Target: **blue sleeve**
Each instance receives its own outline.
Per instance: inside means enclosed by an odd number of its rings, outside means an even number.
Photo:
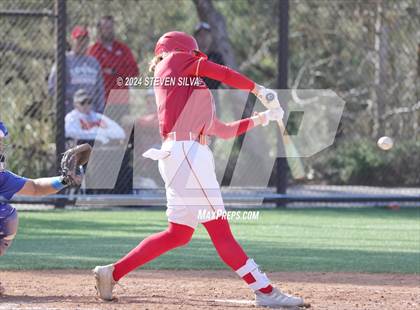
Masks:
[[[0,196],[2,196],[8,200],[10,200],[15,194],[21,190],[27,181],[27,179],[17,175],[9,171],[5,171],[1,173],[1,177],[2,181],[0,184]]]

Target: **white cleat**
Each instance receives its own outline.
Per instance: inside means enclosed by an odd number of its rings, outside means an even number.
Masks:
[[[112,291],[114,287],[117,283],[113,277],[114,266],[112,265],[100,266],[96,266],[93,270],[96,282],[96,286],[95,287],[100,298],[107,301],[111,301],[114,299]]]
[[[288,295],[275,288],[274,287],[271,293],[267,294],[257,291],[255,292],[256,296],[256,306],[263,306],[273,308],[286,307],[284,308],[297,307],[302,307],[306,306],[303,299],[299,297]]]

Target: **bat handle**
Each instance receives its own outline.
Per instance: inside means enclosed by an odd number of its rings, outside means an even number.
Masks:
[[[280,129],[280,133],[282,136],[284,143],[287,144],[289,143],[289,139],[287,131],[282,120],[278,120],[277,122]]]

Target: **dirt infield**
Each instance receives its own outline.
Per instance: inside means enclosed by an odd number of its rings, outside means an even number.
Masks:
[[[103,302],[95,298],[94,282],[90,271],[70,270],[48,270],[44,271],[0,271],[0,280],[7,291],[0,299],[0,309],[117,309],[255,309],[252,303],[253,295],[242,281],[229,271],[142,271],[136,272],[121,281],[122,287],[117,286],[116,291],[119,297],[118,302]],[[284,291],[298,293],[311,303],[313,309],[420,309],[420,275],[382,274],[326,273],[271,273],[270,276],[274,283],[282,287]]]

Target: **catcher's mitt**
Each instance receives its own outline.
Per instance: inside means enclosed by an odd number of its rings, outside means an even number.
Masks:
[[[79,167],[85,165],[89,160],[90,155],[92,150],[91,146],[88,144],[82,144],[70,149],[65,152],[61,161],[62,183],[68,186],[80,186],[82,179],[80,174]]]

